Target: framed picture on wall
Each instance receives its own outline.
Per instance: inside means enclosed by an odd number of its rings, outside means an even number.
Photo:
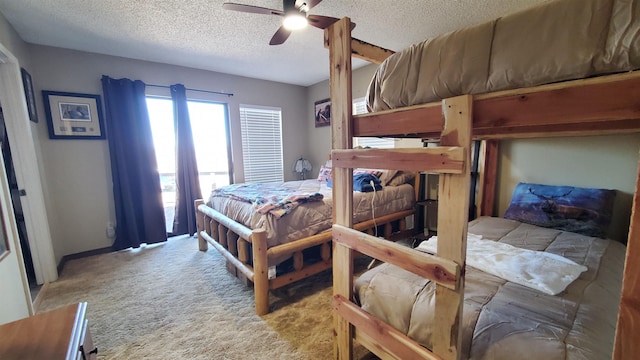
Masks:
[[[23,68],[21,68],[21,72],[26,102],[28,111],[29,119],[33,122],[37,123],[38,121],[36,106],[35,98],[32,80],[31,75]]]
[[[330,99],[323,99],[315,102],[314,110],[315,118],[315,127],[329,126],[331,122],[331,104]]]
[[[49,132],[50,139],[105,139],[104,125],[102,120],[101,101],[99,95],[73,93],[50,91],[42,91],[45,108]]]

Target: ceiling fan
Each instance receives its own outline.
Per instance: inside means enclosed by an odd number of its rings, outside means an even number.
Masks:
[[[275,15],[284,17],[283,23],[278,29],[271,39],[269,45],[278,45],[284,43],[290,35],[293,30],[301,29],[308,24],[323,30],[340,19],[337,18],[319,15],[311,15],[307,12],[323,0],[283,0],[283,10],[279,10],[249,5],[233,3],[224,3],[223,8],[227,10],[231,10],[258,14]],[[351,28],[355,28],[355,23],[352,23]]]

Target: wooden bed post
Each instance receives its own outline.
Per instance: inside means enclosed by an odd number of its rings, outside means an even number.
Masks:
[[[330,65],[330,82],[332,130],[332,149],[352,149],[352,93],[351,62],[351,22],[349,18],[345,17],[325,30],[325,46],[329,47]],[[352,168],[333,168],[333,197],[334,201],[333,214],[333,223],[352,228],[353,191]],[[352,252],[350,248],[334,242],[333,263],[333,295],[351,299],[353,290],[353,271]],[[334,311],[334,358],[339,359],[352,359],[353,329],[349,322],[343,318]]]
[[[640,274],[637,269],[640,262],[640,160],[639,160],[634,197],[633,196],[632,208],[625,262],[620,306],[619,308],[614,347],[613,359],[618,360],[634,358],[640,354],[640,343],[638,339],[640,335]]]
[[[481,157],[479,173],[479,180],[477,202],[478,216],[494,216],[495,198],[495,194],[497,182],[499,145],[498,140],[483,140],[481,144]]]
[[[466,95],[442,101],[444,120],[444,128],[440,142],[440,146],[460,146],[465,148],[465,168],[462,174],[441,174],[439,183],[438,206],[438,238],[437,253],[438,257],[452,260],[462,268],[458,289],[455,291],[438,284],[436,288],[433,335],[432,340],[434,353],[445,359],[459,359],[462,335],[461,323],[464,294],[464,269],[466,257],[467,228],[468,220],[467,210],[469,206],[470,176],[470,150],[471,138],[472,96]]]
[[[269,313],[269,286],[268,271],[267,248],[267,235],[265,229],[255,229],[251,236],[251,241],[253,248],[253,261],[254,279],[253,277],[256,314],[260,316]]]
[[[203,199],[198,199],[194,201],[196,211],[197,231],[198,245],[200,251],[208,251],[208,245],[205,239],[201,236],[200,232],[204,230],[204,220],[205,222],[204,214],[198,211],[198,207],[204,203]]]

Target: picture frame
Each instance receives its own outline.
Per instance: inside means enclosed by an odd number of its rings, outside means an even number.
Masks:
[[[32,79],[30,74],[23,68],[21,68],[21,72],[24,90],[26,103],[29,117],[30,121],[35,122],[33,123],[38,123],[38,119],[34,91]]]
[[[315,127],[319,127],[328,126],[331,124],[331,102],[329,98],[321,100],[314,102],[314,109]]]
[[[99,95],[63,92],[43,90],[42,92],[50,139],[105,139],[105,134],[102,113],[101,100]]]

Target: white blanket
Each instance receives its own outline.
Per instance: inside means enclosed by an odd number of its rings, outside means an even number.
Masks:
[[[512,246],[508,244],[482,239],[481,235],[467,234],[467,251],[466,264],[473,267],[512,282],[535,289],[551,295],[556,295],[561,292],[583,272],[587,270],[586,267],[561,256],[546,252],[528,250]],[[416,249],[435,254],[437,250],[437,237],[434,236],[420,244]]]

